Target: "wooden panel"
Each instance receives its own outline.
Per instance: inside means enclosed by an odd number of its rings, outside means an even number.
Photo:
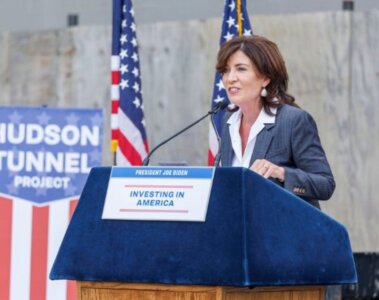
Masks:
[[[287,291],[278,292],[268,291],[262,292],[264,291],[260,292],[249,292],[245,293],[241,292],[234,292],[227,294],[226,299],[227,300],[291,300],[291,292]]]
[[[148,300],[221,300],[219,292],[220,288],[209,287],[189,286],[159,285],[134,284],[112,283],[97,283],[81,282],[79,289],[79,300],[119,300],[123,299],[134,300],[141,300],[139,299]]]
[[[229,300],[324,300],[324,289],[321,287],[275,287],[255,288],[251,289],[247,288],[216,287],[202,286],[184,286],[148,284],[107,283],[85,282],[80,282],[78,285],[79,300],[119,300],[123,299],[134,300]]]
[[[326,297],[324,295],[325,293],[323,289],[319,290],[301,291],[294,291],[292,294],[292,300],[322,300]]]
[[[242,289],[238,288],[232,289],[228,288],[226,294],[226,300],[324,300],[324,287],[312,286],[310,287],[306,286],[303,287],[269,287],[249,289],[246,288]]]
[[[165,291],[143,291],[139,290],[117,289],[114,290],[110,289],[106,289],[86,288],[82,290],[82,300],[93,300],[91,299],[100,300],[119,300],[123,299],[134,300],[194,300],[216,300],[216,296],[215,293],[181,291],[183,292]]]

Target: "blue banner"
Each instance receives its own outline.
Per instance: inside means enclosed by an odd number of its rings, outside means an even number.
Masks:
[[[102,110],[96,109],[65,109],[26,107],[0,107],[0,193],[26,200],[39,204],[43,204],[50,201],[77,197],[81,192],[89,172],[92,167],[101,165],[101,145],[103,130],[102,126],[103,122]]]

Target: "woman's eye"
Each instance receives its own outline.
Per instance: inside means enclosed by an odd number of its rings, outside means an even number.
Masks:
[[[245,71],[246,69],[247,68],[241,67],[237,69],[239,70],[237,71]]]

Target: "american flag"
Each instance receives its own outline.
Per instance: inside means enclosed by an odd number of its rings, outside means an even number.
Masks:
[[[76,199],[69,201],[55,201],[45,206],[37,206],[28,201],[0,195],[0,300],[43,300],[47,299],[56,300],[76,300],[76,285],[74,281],[54,281],[48,280],[48,275],[69,222],[77,203]]]
[[[136,26],[134,20],[134,13],[131,0],[113,0],[112,50],[111,65],[112,75],[111,98],[111,120],[112,152],[116,152],[116,161],[117,165],[141,165],[148,152],[148,146],[146,134],[142,99],[138,45],[136,35]]]
[[[252,35],[252,32],[246,8],[246,0],[226,0],[225,4],[221,35],[220,40],[220,45],[234,37],[240,35]],[[213,108],[216,104],[222,101],[226,101],[229,102],[224,86],[223,86],[221,74],[217,72],[215,76],[213,95],[211,107]],[[210,123],[209,132],[209,141],[208,164],[213,166],[214,158],[218,151],[218,143],[215,131]],[[218,134],[221,135],[221,122],[225,112],[221,111],[214,116],[214,118]]]

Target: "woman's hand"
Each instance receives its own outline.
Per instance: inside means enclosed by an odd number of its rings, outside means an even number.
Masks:
[[[280,182],[284,182],[285,174],[285,169],[282,167],[276,165],[267,160],[263,159],[256,159],[250,168],[253,171],[261,175],[266,178],[272,177],[280,181]]]

